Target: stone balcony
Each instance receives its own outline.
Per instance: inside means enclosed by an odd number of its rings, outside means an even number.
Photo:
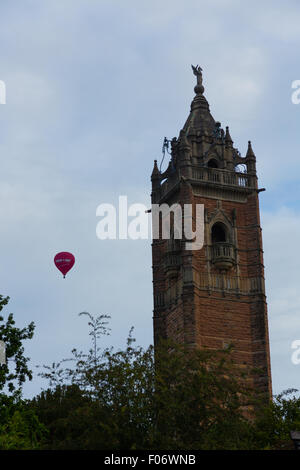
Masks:
[[[192,179],[197,180],[206,181],[210,183],[215,183],[225,185],[241,187],[251,187],[251,182],[250,178],[248,174],[235,172],[222,169],[213,168],[205,167],[192,167]]]
[[[221,270],[221,271],[225,270],[229,270],[235,263],[235,250],[233,245],[229,243],[225,242],[215,242],[211,247],[211,258],[212,262],[216,268]]]
[[[223,169],[213,168],[208,167],[190,166],[189,169],[189,176],[186,178],[193,183],[199,183],[214,186],[223,186],[223,187],[241,191],[246,190],[250,190],[255,188],[255,178],[251,175],[244,173],[240,173]],[[177,172],[174,175],[170,177],[161,184],[160,191],[160,198],[164,197],[179,184],[179,178]]]

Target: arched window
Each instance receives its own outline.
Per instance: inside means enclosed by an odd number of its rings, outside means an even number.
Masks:
[[[211,239],[213,244],[216,243],[223,242],[223,243],[227,241],[227,231],[226,227],[223,223],[217,222],[217,223],[213,225],[211,232]]]
[[[214,159],[212,159],[208,161],[207,166],[211,168],[217,168],[219,167],[218,162]]]

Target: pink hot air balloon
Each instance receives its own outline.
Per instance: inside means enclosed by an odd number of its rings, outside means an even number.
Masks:
[[[56,266],[62,273],[64,278],[67,273],[73,266],[75,262],[75,258],[72,253],[66,252],[61,252],[57,254],[56,254],[54,258],[54,262]]]

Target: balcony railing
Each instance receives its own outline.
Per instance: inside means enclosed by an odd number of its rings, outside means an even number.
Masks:
[[[252,179],[250,175],[244,173],[240,173],[221,169],[205,167],[196,167],[191,167],[191,179],[195,181],[200,181],[217,184],[228,186],[232,186],[240,188],[251,188],[255,186]],[[160,193],[160,197],[165,196],[179,181],[178,175],[174,173],[174,175],[166,180],[161,184]]]
[[[215,242],[211,247],[211,258],[213,263],[218,269],[225,270],[230,269],[233,265],[235,261],[235,252],[233,244],[222,242]]]
[[[192,167],[192,179],[205,181],[227,185],[233,186],[244,187],[250,187],[251,183],[249,175],[242,173],[234,172],[226,170],[219,169],[206,167]]]

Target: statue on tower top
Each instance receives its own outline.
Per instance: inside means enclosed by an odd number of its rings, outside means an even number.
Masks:
[[[194,89],[195,93],[198,94],[200,93],[201,95],[204,91],[204,88],[202,84],[202,69],[199,65],[195,66],[191,65],[194,74],[197,78],[197,84]]]
[[[202,80],[202,69],[199,65],[195,66],[191,65],[191,66],[193,70],[194,75],[197,76],[197,84],[198,82],[198,77],[201,77]]]

